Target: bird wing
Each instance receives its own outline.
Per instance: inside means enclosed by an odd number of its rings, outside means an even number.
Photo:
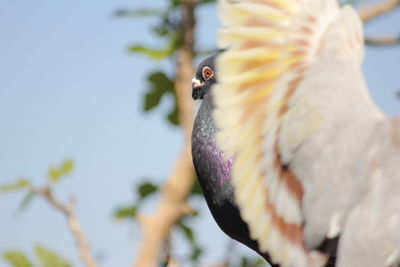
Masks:
[[[361,157],[361,161],[368,162],[360,166],[360,170],[365,178],[365,183],[367,190],[348,217],[341,235],[338,254],[340,255],[337,262],[340,267],[347,266],[351,267],[358,266],[366,267],[385,266],[399,266],[400,262],[400,233],[399,229],[400,221],[400,204],[399,199],[400,177],[399,167],[400,157],[400,116],[378,124],[373,133],[364,152]]]
[[[220,30],[220,45],[229,48],[217,58],[218,82],[213,92],[216,104],[214,116],[219,129],[218,142],[227,153],[236,157],[232,173],[232,181],[235,188],[235,195],[243,217],[249,224],[251,237],[259,241],[261,251],[270,253],[273,261],[284,266],[322,266],[327,258],[314,250],[326,237],[334,238],[341,232],[344,221],[357,200],[365,191],[362,178],[353,177],[354,158],[361,152],[375,125],[385,117],[372,101],[364,82],[360,69],[363,57],[363,39],[361,22],[354,10],[348,6],[340,8],[335,0],[220,0],[220,16],[225,27]]]

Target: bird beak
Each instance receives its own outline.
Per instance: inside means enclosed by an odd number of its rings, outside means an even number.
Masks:
[[[203,83],[199,82],[201,81],[195,78],[193,78],[192,81],[192,89],[197,89],[203,85]]]

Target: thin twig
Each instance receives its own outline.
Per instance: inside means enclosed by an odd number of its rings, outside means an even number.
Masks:
[[[379,37],[365,37],[365,43],[368,45],[384,46],[391,45],[400,45],[400,36],[383,36]]]
[[[159,260],[164,243],[169,237],[170,232],[174,224],[183,216],[188,212],[186,200],[193,185],[194,179],[194,172],[191,155],[191,133],[193,124],[194,112],[194,106],[190,94],[190,89],[191,79],[194,72],[193,66],[194,52],[194,35],[195,19],[194,12],[196,5],[196,0],[184,0],[182,4],[182,24],[183,44],[179,51],[178,57],[177,78],[175,83],[179,112],[179,118],[184,131],[185,137],[184,145],[173,169],[166,183],[163,187],[161,197],[158,206],[152,215],[147,216],[143,215],[138,215],[138,219],[142,227],[142,238],[141,245],[134,266],[141,267],[147,267],[158,266]]]
[[[359,10],[359,14],[363,22],[367,22],[392,10],[399,6],[400,6],[400,0],[387,0],[382,2],[381,2],[367,6]]]
[[[62,212],[65,216],[67,220],[68,226],[76,242],[80,257],[83,263],[88,267],[94,267],[99,266],[91,255],[89,243],[82,229],[81,225],[77,216],[75,213],[75,202],[71,199],[67,205],[63,204],[55,198],[50,188],[49,187],[37,188],[32,187],[31,190],[38,195],[43,197],[48,203],[56,209]]]

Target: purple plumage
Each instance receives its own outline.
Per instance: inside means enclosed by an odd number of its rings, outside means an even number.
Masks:
[[[242,219],[238,208],[235,202],[233,192],[233,188],[230,181],[232,166],[234,162],[233,158],[226,160],[224,154],[219,148],[216,142],[216,137],[217,129],[213,119],[212,114],[214,107],[212,96],[212,86],[216,81],[215,69],[214,64],[215,56],[206,59],[200,64],[196,72],[196,76],[193,80],[193,93],[192,95],[194,99],[203,99],[195,120],[192,136],[192,153],[193,161],[197,176],[209,208],[214,218],[221,229],[230,237],[244,244],[257,252],[269,262],[269,256],[259,252],[258,243],[250,238],[249,230],[247,225]],[[205,73],[205,69],[213,72],[209,72]],[[209,75],[212,75],[204,78],[205,74]]]

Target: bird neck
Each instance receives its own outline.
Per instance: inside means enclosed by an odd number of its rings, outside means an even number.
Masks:
[[[230,179],[233,160],[232,158],[227,160],[217,144],[216,139],[216,134],[218,130],[212,117],[214,108],[214,106],[211,92],[209,91],[204,97],[196,117],[192,135],[192,149],[193,161],[199,181],[207,198],[211,198],[212,202],[217,202],[221,199],[226,198],[231,198],[232,192],[232,188],[228,181]]]

